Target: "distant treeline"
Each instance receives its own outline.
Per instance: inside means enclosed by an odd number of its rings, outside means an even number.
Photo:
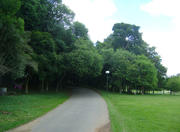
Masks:
[[[67,86],[75,86],[82,85],[95,86],[99,88],[106,88],[106,76],[105,71],[110,70],[109,81],[109,90],[132,93],[132,90],[136,90],[140,93],[144,93],[147,91],[166,89],[171,88],[166,86],[166,73],[167,69],[161,64],[161,58],[156,51],[154,47],[150,47],[147,43],[142,40],[142,35],[139,31],[139,26],[122,23],[116,23],[113,27],[113,33],[106,38],[103,43],[99,42],[95,44],[89,39],[88,30],[82,23],[73,21],[75,15],[73,11],[63,4],[61,0],[1,0],[0,3],[0,85],[13,89],[15,84],[21,84],[26,94],[30,90],[37,90],[42,91],[55,90],[57,91]],[[178,90],[170,89],[176,91]]]

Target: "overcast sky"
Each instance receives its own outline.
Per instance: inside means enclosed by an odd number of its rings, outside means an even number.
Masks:
[[[95,42],[98,40],[103,41],[112,31],[113,24],[119,22],[134,24],[141,27],[140,31],[143,33],[143,39],[151,46],[155,46],[157,51],[162,57],[162,62],[168,69],[168,75],[172,75],[180,73],[180,63],[179,59],[180,55],[180,13],[180,0],[62,0],[68,7],[74,11],[76,15],[75,18],[76,21],[79,21],[86,25],[89,30],[89,35],[92,41]]]

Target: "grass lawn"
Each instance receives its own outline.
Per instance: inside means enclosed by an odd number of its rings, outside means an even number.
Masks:
[[[102,92],[102,95],[105,99],[108,105],[109,112],[110,116],[112,131],[115,132],[180,132],[180,96],[163,95],[120,95],[116,93],[112,93]]]
[[[50,110],[54,108],[65,101],[68,97],[65,93],[47,93],[45,94],[33,94],[27,95],[7,96],[0,96],[0,132],[3,132],[8,129],[13,128],[20,125],[32,120],[44,114]]]

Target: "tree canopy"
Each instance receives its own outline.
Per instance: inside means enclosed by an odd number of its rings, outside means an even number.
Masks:
[[[125,23],[116,23],[112,28],[112,33],[102,42],[98,42],[95,44],[90,40],[86,26],[82,23],[74,20],[75,15],[73,11],[63,4],[61,0],[1,0],[0,5],[0,79],[1,85],[12,88],[13,83],[21,83],[24,85],[26,93],[28,93],[28,89],[45,91],[44,90],[58,90],[70,85],[90,85],[102,88],[106,87],[105,83],[106,78],[105,71],[109,70],[110,85],[109,90],[132,93],[133,89],[140,93],[144,93],[151,90],[164,89],[166,80],[166,73],[167,69],[161,64],[161,58],[156,51],[154,47],[150,47],[142,38],[142,33],[139,31],[140,27],[138,26]],[[172,84],[169,78],[168,87]]]
[[[171,91],[171,93],[174,92],[180,91],[180,76],[178,75],[174,76],[173,76],[167,79],[167,84],[166,85],[167,89]]]

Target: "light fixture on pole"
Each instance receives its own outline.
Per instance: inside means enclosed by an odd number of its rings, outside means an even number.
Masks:
[[[106,76],[107,74],[107,84],[106,91],[108,91],[109,87],[109,76],[108,76],[110,73],[111,72],[107,70],[108,71],[105,71]]]
[[[128,41],[129,41],[129,37],[126,37],[125,40]]]

